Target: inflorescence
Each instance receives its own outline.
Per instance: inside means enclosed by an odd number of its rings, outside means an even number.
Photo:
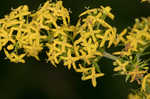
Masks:
[[[150,95],[150,77],[148,64],[149,60],[148,59],[144,60],[141,57],[150,53],[145,51],[150,45],[150,17],[138,19],[135,20],[133,27],[124,29],[121,33],[117,33],[116,27],[113,27],[105,20],[108,19],[114,20],[114,16],[111,12],[111,8],[108,6],[100,6],[99,8],[89,9],[79,15],[79,19],[76,25],[71,25],[70,20],[69,11],[63,7],[62,1],[53,2],[48,0],[46,3],[35,12],[30,12],[27,5],[23,5],[11,11],[10,14],[4,16],[4,18],[0,19],[0,51],[4,51],[6,58],[12,62],[19,63],[19,62],[24,63],[26,62],[24,58],[27,57],[33,57],[37,60],[40,61],[39,53],[44,51],[47,56],[47,62],[51,62],[55,67],[61,62],[63,62],[63,65],[69,69],[73,68],[77,72],[82,73],[81,80],[87,80],[91,79],[93,87],[97,87],[96,78],[104,76],[104,72],[103,74],[98,63],[102,57],[113,59],[114,71],[120,74],[126,76],[126,81],[133,82],[137,82],[141,87],[140,91],[142,94],[141,96],[130,94],[129,97],[130,99],[134,96],[143,98],[135,98],[138,99],[145,99],[142,97],[147,97],[146,99],[149,99]],[[112,45],[116,47],[121,45],[123,47],[120,51],[114,52],[111,54],[106,52],[106,49],[110,49]],[[44,48],[48,48],[45,52]]]

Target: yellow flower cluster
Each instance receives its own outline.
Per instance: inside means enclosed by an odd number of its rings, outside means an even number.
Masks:
[[[130,82],[137,81],[140,85],[142,81],[142,90],[145,90],[145,79],[148,69],[147,64],[139,59],[140,54],[144,52],[144,51],[150,43],[150,18],[142,18],[142,20],[137,19],[135,24],[128,34],[127,33],[128,29],[124,29],[120,34],[117,34],[117,29],[109,24],[106,20],[107,18],[114,19],[114,15],[111,13],[111,9],[109,6],[105,7],[101,6],[99,8],[89,9],[79,15],[79,19],[75,26],[70,24],[70,20],[69,11],[63,7],[62,1],[53,2],[48,0],[38,10],[34,12],[30,12],[27,5],[21,6],[11,11],[10,14],[4,16],[4,18],[0,19],[0,51],[4,51],[7,58],[12,62],[19,63],[17,62],[25,63],[25,57],[33,56],[36,60],[40,60],[40,52],[45,51],[47,58],[47,62],[51,62],[55,66],[61,62],[69,69],[73,68],[77,72],[82,73],[81,80],[92,80],[92,85],[96,88],[96,78],[104,76],[99,67],[98,61],[103,57],[106,57],[115,60],[114,65],[118,65],[114,69],[114,71],[119,71],[120,74],[127,75],[127,81],[130,77]],[[123,50],[113,53],[121,56],[117,57],[108,54],[105,50],[113,45],[117,46],[119,44],[125,45],[124,46]]]
[[[141,21],[138,19],[136,19],[136,22],[130,32],[129,31],[127,35],[127,29],[123,30],[125,31],[120,34],[121,35],[126,35],[126,39],[125,37],[121,40],[124,46],[123,50],[122,50],[118,52],[114,52],[113,54],[119,54],[121,59],[122,58],[124,57],[126,60],[126,62],[125,60],[123,64],[120,60],[116,60],[116,63],[120,66],[113,69],[116,71],[120,71],[121,69],[124,75],[127,70],[126,65],[127,65],[133,61],[133,53],[137,55],[137,57],[140,57],[141,53],[143,53],[145,49],[149,46],[150,42],[150,19],[149,17],[147,18],[142,18]],[[138,59],[137,62],[138,64]]]
[[[113,54],[118,55],[120,55],[118,59],[116,61],[115,59],[114,66],[116,66],[113,71],[116,71],[120,73],[122,75],[126,75],[126,82],[129,78],[131,83],[135,81],[140,85],[141,85],[141,92],[138,93],[142,93],[142,95],[136,94],[137,95],[130,94],[128,98],[131,99],[150,99],[150,92],[149,94],[150,88],[149,77],[150,77],[148,72],[149,68],[148,65],[149,67],[148,61],[141,60],[141,56],[144,55],[146,49],[149,47],[150,43],[150,17],[148,17],[146,18],[136,19],[136,22],[133,27],[129,30],[125,29],[123,32],[118,35],[118,40],[122,42],[120,43],[125,46],[124,47],[122,50],[118,52],[114,52]],[[126,32],[129,31],[128,33]],[[120,36],[121,35],[123,36]],[[143,98],[144,97],[146,98]]]
[[[119,52],[115,52],[114,54],[118,54],[122,56],[130,56],[133,52],[137,52],[140,53],[144,51],[147,46],[150,42],[150,17],[146,17],[148,18],[142,18],[141,21],[138,19],[136,19],[136,22],[133,27],[128,33],[128,35],[126,31],[128,30],[124,29],[126,30],[119,35],[124,35],[127,34],[126,36],[126,38],[122,38],[123,45],[125,45],[123,50]]]
[[[79,39],[75,41],[75,46],[79,44],[82,45],[88,45],[85,43],[87,43],[94,47],[95,46],[96,48],[100,47],[104,47],[107,40],[108,41],[109,41],[108,47],[110,47],[114,42],[115,44],[116,36],[116,28],[114,28],[105,21],[105,19],[107,16],[112,19],[114,19],[114,17],[112,13],[111,12],[110,13],[111,9],[110,7],[105,7],[105,9],[102,5],[100,8],[96,8],[94,9],[88,10],[80,14],[80,19],[77,24],[77,29],[74,35],[74,36],[76,35],[80,35],[80,38]],[[88,17],[85,17],[86,16]],[[101,42],[98,42],[99,41]],[[95,45],[92,45],[93,44]]]
[[[12,12],[8,15],[7,15],[2,19],[0,19],[0,50],[4,49],[4,51],[8,59],[13,62],[20,62],[24,63],[26,61],[22,58],[24,58],[24,56],[32,56],[36,58],[36,59],[40,59],[38,58],[38,54],[42,49],[42,44],[40,43],[40,39],[44,37],[40,36],[40,32],[38,27],[39,23],[33,20],[32,21],[33,22],[29,22],[30,20],[27,18],[31,16],[31,12],[28,11],[28,6],[24,5],[25,6],[21,6],[16,9],[12,10]]]
[[[120,59],[122,58],[117,59],[114,63],[114,66],[116,66],[114,69],[114,71],[116,71],[120,73],[122,75],[126,75],[126,82],[129,78],[131,83],[135,81],[137,81],[138,84],[141,84],[142,80],[144,75],[148,73],[148,68],[149,70],[148,64],[145,62],[140,60],[137,56],[136,56],[134,59],[131,55],[129,59],[128,58],[126,59]]]
[[[73,31],[74,27],[75,26],[70,26],[70,18],[69,13],[67,9],[63,7],[62,2],[63,1],[59,1],[55,3],[54,3],[47,1],[39,11],[38,11],[34,14],[33,15],[38,23],[39,23],[41,27],[44,27],[41,29],[45,29],[47,33],[47,39],[44,40],[47,40],[47,43],[45,44],[49,49],[46,53],[48,57],[48,61],[50,61],[55,67],[61,60],[60,56],[62,56],[67,55],[67,52],[69,52],[71,50],[72,46],[70,43],[71,43],[69,40],[70,33]],[[72,54],[70,53],[68,53],[70,55]]]
[[[43,48],[49,48],[45,51],[48,58],[47,61],[49,61],[55,66],[62,61],[65,64],[63,65],[68,67],[68,69],[73,68],[77,72],[82,72],[82,80],[86,80],[91,79],[92,81],[92,85],[96,88],[96,78],[104,75],[100,70],[97,62],[103,55],[104,46],[105,46],[108,41],[108,47],[115,43],[116,39],[116,29],[112,27],[104,20],[108,17],[112,19],[115,17],[111,13],[111,7],[102,7],[88,10],[80,14],[80,18],[76,26],[70,25],[70,20],[69,11],[63,7],[62,1],[53,2],[48,0],[44,5],[34,12],[30,12],[27,5],[21,6],[15,9],[13,9],[10,13],[0,20],[0,51],[4,51],[7,58],[12,62],[19,63],[17,62],[25,63],[25,57],[29,56],[33,57],[40,61],[39,53],[45,49]]]
[[[79,64],[79,65],[80,69],[76,69],[77,72],[82,72],[83,75],[81,79],[84,80],[86,80],[91,79],[92,81],[93,88],[94,87],[96,87],[97,83],[96,84],[96,79],[97,77],[101,77],[105,75],[102,73],[96,73],[95,67],[94,66],[92,67],[87,68],[80,65],[82,64]]]
[[[98,59],[99,58],[103,57],[103,52],[105,48],[104,46],[106,46],[109,48],[112,44],[116,44],[116,28],[114,28],[110,25],[105,20],[107,17],[113,19],[114,19],[114,15],[110,12],[111,10],[111,8],[110,7],[106,7],[100,6],[100,8],[90,9],[92,10],[87,10],[84,12],[80,14],[79,19],[76,25],[76,28],[73,35],[74,43],[73,42],[74,53],[76,57],[78,57],[77,61],[78,60],[83,60],[79,62],[83,62],[83,66],[78,65],[81,69],[82,70],[74,69],[78,72],[82,72],[82,80],[86,80],[90,78],[91,79],[92,77],[92,83],[95,88],[96,84],[95,78],[98,77],[103,76],[104,74],[100,72],[100,70],[96,68]],[[98,74],[94,74],[96,73],[95,71],[99,72]],[[106,45],[106,42],[108,42],[108,45]],[[92,66],[92,68],[90,67],[88,66]],[[85,70],[82,69],[86,68],[85,69]]]

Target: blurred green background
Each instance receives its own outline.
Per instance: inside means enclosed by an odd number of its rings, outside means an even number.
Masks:
[[[98,84],[96,88],[92,88],[91,81],[81,81],[80,77],[82,76],[78,73],[76,73],[72,70],[68,71],[63,65],[59,64],[57,68],[55,68],[50,64],[43,62],[39,62],[32,58],[27,59],[27,64],[18,64],[12,63],[7,60],[4,60],[4,55],[2,51],[0,54],[0,65],[1,63],[0,70],[0,99],[127,99],[127,95],[132,87],[133,88],[135,87],[130,84],[125,83],[123,76],[114,76],[112,70],[112,61],[104,58],[99,62],[101,69],[105,74],[105,76],[96,80]],[[64,0],[64,6],[72,11],[71,16],[71,23],[75,25],[78,19],[78,15],[82,12],[86,10],[85,7],[93,8],[101,6],[99,5],[108,6],[112,6],[112,12],[115,16],[115,19],[110,23],[117,28],[118,32],[122,31],[125,28],[134,24],[134,19],[139,18],[145,16],[150,16],[150,4],[146,3],[142,3],[138,0]],[[29,5],[30,10],[35,10],[42,4],[47,0],[1,0],[0,7],[0,18],[3,18],[3,16],[11,11],[11,8],[16,8],[20,5],[25,5],[23,4]],[[49,71],[46,70],[49,66]],[[112,51],[114,50],[109,50]]]

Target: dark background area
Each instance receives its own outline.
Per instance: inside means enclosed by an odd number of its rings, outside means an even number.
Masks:
[[[114,76],[112,70],[112,61],[104,58],[99,62],[101,69],[105,74],[105,76],[97,79],[98,84],[96,88],[93,88],[90,80],[86,81],[81,81],[81,75],[71,70],[70,71],[62,65],[60,64],[55,68],[50,64],[43,62],[39,62],[31,58],[27,59],[27,64],[18,64],[12,63],[7,60],[4,60],[4,55],[0,52],[0,90],[0,99],[127,99],[127,94],[129,93],[131,85],[124,82],[124,76]],[[64,0],[64,6],[72,11],[71,16],[71,23],[75,25],[78,19],[78,15],[82,12],[85,11],[85,7],[95,8],[101,5],[106,6],[111,6],[113,14],[115,15],[115,19],[110,23],[114,26],[118,28],[118,33],[128,26],[133,26],[135,18],[139,18],[143,16],[150,16],[150,4],[146,3],[142,3],[138,0]],[[11,11],[11,8],[16,8],[20,5],[25,5],[23,4],[29,5],[30,10],[36,10],[40,4],[42,4],[47,0],[1,0],[0,7],[0,18],[3,18],[3,16]],[[47,69],[50,65],[49,72]]]

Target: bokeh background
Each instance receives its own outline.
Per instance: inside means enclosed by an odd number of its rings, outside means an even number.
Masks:
[[[3,52],[0,52],[0,99],[127,99],[127,94],[130,92],[130,88],[135,88],[136,84],[132,85],[124,81],[124,76],[115,76],[112,70],[113,68],[111,60],[103,58],[99,63],[102,71],[105,73],[105,76],[96,80],[98,84],[96,88],[92,88],[91,81],[81,81],[81,75],[71,70],[70,71],[61,64],[58,65],[57,68],[54,67],[50,64],[43,62],[45,61],[39,62],[32,58],[27,58],[27,63],[23,64],[18,64],[12,63],[4,59],[5,57]],[[65,7],[71,10],[71,23],[75,25],[78,19],[78,15],[82,12],[86,10],[86,8],[93,8],[101,6],[99,5],[108,6],[112,6],[112,12],[115,16],[115,19],[110,23],[114,26],[117,27],[118,33],[122,31],[125,28],[134,24],[135,18],[139,18],[145,16],[150,16],[150,4],[146,3],[142,3],[138,0],[63,0]],[[35,10],[42,4],[47,0],[0,0],[0,18],[3,18],[3,16],[11,11],[11,8],[16,8],[21,5],[25,4],[29,6],[30,10]],[[115,50],[110,49],[110,52]]]

